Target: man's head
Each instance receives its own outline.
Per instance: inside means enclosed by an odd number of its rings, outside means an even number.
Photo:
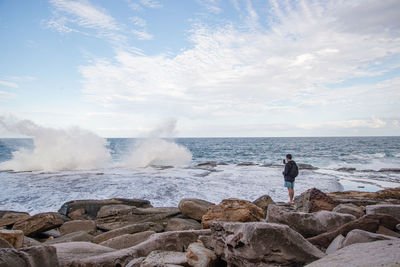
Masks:
[[[286,157],[287,161],[291,161],[292,159],[292,155],[291,154],[287,154]]]

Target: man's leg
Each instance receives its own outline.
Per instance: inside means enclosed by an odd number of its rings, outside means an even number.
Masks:
[[[290,200],[290,203],[293,204],[294,202],[293,201],[294,193],[294,189],[292,188],[288,188]]]

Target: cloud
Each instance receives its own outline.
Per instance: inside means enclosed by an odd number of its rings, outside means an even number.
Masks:
[[[162,6],[162,4],[157,1],[153,0],[140,0],[140,3],[144,6],[150,8],[161,8]]]
[[[0,99],[9,99],[14,98],[18,95],[15,94],[3,91],[0,91]]]
[[[386,126],[387,122],[383,121],[383,120],[373,116],[369,119],[364,119],[336,121],[330,121],[322,123],[306,124],[302,124],[298,126],[301,128],[308,129],[329,128],[359,128],[357,129],[364,128],[382,128]]]
[[[4,81],[0,80],[0,86],[4,86],[13,88],[17,88],[19,87],[17,83],[8,81]]]

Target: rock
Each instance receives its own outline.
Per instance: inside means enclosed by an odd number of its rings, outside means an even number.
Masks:
[[[107,230],[111,230],[115,229],[120,228],[127,225],[136,223],[151,222],[160,223],[164,222],[180,213],[179,209],[174,207],[143,208],[130,207],[130,209],[122,208],[119,210],[102,207],[105,209],[99,213],[96,222],[99,229]]]
[[[204,166],[216,167],[217,165],[218,164],[214,161],[209,161],[211,162],[206,162],[197,164],[196,166],[199,167],[206,167]]]
[[[365,215],[364,211],[359,207],[358,207],[355,205],[350,203],[348,204],[340,204],[331,211],[346,214],[350,214],[355,216],[355,217],[359,218]]]
[[[165,231],[171,231],[190,230],[197,230],[202,229],[202,227],[200,223],[195,220],[191,219],[171,218],[173,219],[168,220],[168,223],[165,229]]]
[[[238,163],[237,166],[253,166],[258,165],[258,164],[251,162],[240,162],[242,163]]]
[[[59,260],[61,266],[66,266],[69,264],[75,266],[71,263],[81,260],[81,259],[98,255],[115,251],[114,249],[96,244],[91,243],[87,242],[67,242],[65,243],[59,243],[51,245],[56,249],[57,256]]]
[[[379,204],[385,203],[388,204],[400,204],[400,187],[398,188],[393,188],[382,190],[375,192],[362,192],[353,190],[349,191],[338,192],[328,193],[327,195],[333,199],[337,202],[343,204],[352,203],[358,206],[363,206]]]
[[[260,197],[259,198],[252,202],[254,204],[262,209],[263,209],[264,213],[267,214],[268,205],[272,204],[276,204],[275,203],[269,195],[264,195]]]
[[[8,241],[1,237],[0,238],[0,249],[5,248],[13,248],[13,247]]]
[[[380,199],[395,199],[400,200],[400,187],[396,187],[398,188],[392,188],[381,190],[376,192],[376,197]]]
[[[344,167],[336,169],[337,171],[350,172],[356,171],[356,168],[350,167]]]
[[[376,232],[377,234],[381,234],[394,237],[399,238],[400,238],[400,234],[389,229],[383,226],[379,226],[378,230]]]
[[[345,224],[334,230],[329,232],[323,233],[317,236],[309,238],[308,239],[311,243],[319,247],[326,248],[332,241],[335,237],[341,234],[345,236],[347,235],[347,233],[355,229],[359,229],[371,232],[376,232],[380,225],[384,226],[389,229],[394,229],[396,224],[400,221],[393,217],[389,215],[381,214],[370,214],[362,217],[358,219]]]
[[[0,220],[0,227],[3,226],[11,226],[14,224],[19,220],[24,219],[29,217],[31,216],[27,213],[14,212],[11,212],[4,214],[2,218]]]
[[[32,238],[25,236],[24,235],[23,246],[24,248],[33,246],[42,245],[42,243]]]
[[[400,172],[400,168],[382,168],[378,171],[381,172]]]
[[[73,220],[77,220],[90,219],[90,216],[85,214],[85,209],[83,208],[79,208],[81,209],[78,209],[68,213],[67,216],[69,218]]]
[[[40,213],[28,218],[23,219],[15,223],[12,230],[22,230],[24,233],[24,235],[31,236],[60,226],[65,222],[62,218],[59,213],[53,212],[49,212],[45,213]]]
[[[125,267],[140,267],[142,263],[146,258],[145,257],[142,257],[134,259],[128,263]]]
[[[207,213],[202,217],[202,225],[205,229],[210,227],[211,221],[220,221],[243,222],[254,222],[259,221],[264,218],[264,211],[260,208],[248,201],[232,198],[223,200],[220,204],[211,206]]]
[[[366,206],[366,214],[379,214],[377,213],[383,214],[387,214],[392,216],[400,220],[400,203],[399,205],[389,204],[378,204],[376,205],[370,205]]]
[[[191,198],[185,198],[180,201],[178,207],[182,214],[186,216],[195,220],[201,221],[203,215],[207,212],[210,207],[214,205],[215,204],[204,200]]]
[[[400,224],[397,224],[396,227],[397,231],[400,231]]]
[[[302,170],[300,169],[313,170],[317,170],[318,168],[310,164],[298,163],[297,164],[299,169]]]
[[[83,209],[84,212],[81,216],[85,215],[93,220],[97,217],[97,213],[103,206],[120,204],[138,207],[143,208],[151,207],[150,202],[146,200],[136,199],[111,198],[113,199],[97,200],[76,200],[67,202],[63,204],[59,211],[60,215],[67,216],[71,213],[77,210],[82,210],[78,213],[81,214]]]
[[[92,234],[93,233],[96,231],[96,225],[94,221],[92,220],[72,220],[74,221],[69,221],[64,223],[60,228],[60,231],[62,235],[63,235],[75,232],[82,231]]]
[[[202,235],[209,235],[211,230],[188,230],[186,231],[174,231],[154,234],[145,241],[133,247],[128,248],[92,257],[81,259],[79,263],[85,266],[116,266],[119,264],[123,267],[135,258],[147,256],[149,253],[155,250],[174,251],[185,251],[189,244],[197,241],[198,237]]]
[[[311,244],[298,233],[286,225],[280,224],[262,222],[248,223],[218,222],[211,222],[211,234],[214,244],[215,253],[228,263],[228,266],[235,266],[239,267],[244,266],[299,266],[303,264],[311,262],[324,256],[325,254]]]
[[[0,237],[7,241],[10,244],[15,248],[21,248],[23,244],[24,237],[24,233],[22,231],[18,230],[0,230]]]
[[[154,223],[148,222],[144,222],[146,223],[143,223],[128,225],[124,227],[112,230],[101,234],[96,236],[93,241],[95,243],[100,243],[112,238],[126,234],[132,234],[140,232],[149,231],[161,232],[164,228],[162,225]]]
[[[285,224],[289,226],[298,232],[305,237],[309,237],[321,234],[335,229],[347,223],[356,219],[354,215],[332,212],[324,210],[317,212],[313,213],[295,212],[291,212],[285,211],[285,208],[274,205],[269,205],[266,220],[267,222],[276,223],[280,223]]]
[[[321,191],[315,188],[313,188],[304,192],[300,195],[296,197],[295,198],[294,200],[296,209],[299,211],[304,212],[316,212],[321,210],[325,210],[332,211],[333,209],[338,203]]]
[[[81,241],[88,242],[92,242],[92,241],[94,237],[86,232],[84,231],[78,231],[80,232],[75,232],[68,234],[65,235],[61,237],[52,239],[45,242],[47,244],[54,244],[59,243],[74,242]]]
[[[335,252],[343,247],[343,242],[345,239],[346,238],[342,235],[338,235],[331,243],[326,250],[326,254],[331,254]]]
[[[361,267],[392,266],[399,266],[400,260],[400,241],[384,240],[385,241],[380,241],[365,243],[354,244],[343,248],[334,253],[327,256],[306,266],[308,267],[335,267],[344,266]]]
[[[214,266],[214,264],[217,260],[217,258],[216,254],[212,250],[205,248],[205,246],[201,243],[203,242],[198,242],[190,244],[186,252],[186,258],[187,262],[190,266],[201,267],[205,267]]]
[[[58,267],[59,263],[56,252],[55,248],[48,246],[37,246],[21,249],[9,249],[11,248],[0,249],[0,266],[9,267],[48,267],[46,266]]]
[[[100,245],[116,249],[122,249],[135,246],[136,245],[148,239],[151,235],[156,233],[153,231],[144,231],[146,232],[142,232],[133,234],[127,234],[119,236],[112,238],[100,243]]]
[[[213,246],[211,236],[207,235],[203,236],[199,236],[198,241],[201,241],[206,248],[214,250]]]
[[[365,231],[358,229],[354,229],[348,233],[342,244],[342,248],[353,244],[360,243],[364,243],[377,241],[382,240],[399,240],[397,238],[381,234],[377,234],[366,231]]]
[[[152,251],[141,264],[142,267],[152,267],[176,265],[187,265],[186,254],[183,252],[179,252],[167,251],[155,250],[157,251]]]
[[[54,228],[56,229],[53,229],[40,233],[41,236],[50,237],[52,237],[57,238],[61,236],[61,234],[59,230],[59,228]]]

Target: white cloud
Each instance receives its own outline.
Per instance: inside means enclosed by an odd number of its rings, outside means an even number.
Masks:
[[[9,99],[14,98],[18,95],[4,91],[0,91],[0,99]]]
[[[140,3],[144,6],[150,8],[161,8],[162,6],[163,5],[159,2],[154,0],[140,0]]]
[[[4,86],[13,88],[17,88],[19,87],[17,83],[8,81],[4,81],[0,80],[0,86]]]

